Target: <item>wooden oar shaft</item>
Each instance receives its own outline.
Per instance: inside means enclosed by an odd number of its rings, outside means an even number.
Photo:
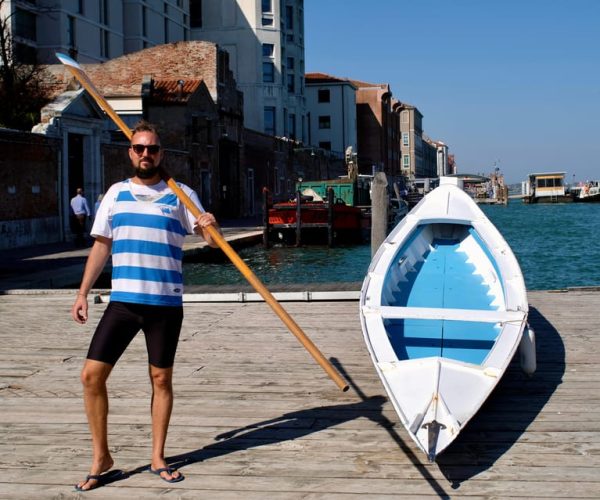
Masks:
[[[260,280],[234,250],[214,226],[208,226],[207,229],[211,237],[246,279],[278,316],[293,334],[342,391],[347,391],[349,386],[333,366],[280,304]],[[197,218],[201,213],[199,209],[172,178],[167,178],[167,183],[192,214]]]
[[[342,391],[347,391],[349,386],[332,365],[273,296],[264,285],[239,256],[213,225],[206,228],[211,237],[253,287],[263,298],[293,334]],[[129,140],[132,136],[132,132],[129,128],[95,87],[84,72],[76,62],[65,56],[56,54],[59,58],[69,69],[76,78],[125,135]],[[168,174],[161,168],[162,176],[169,186],[194,217],[198,217],[201,213],[200,209],[194,203]]]

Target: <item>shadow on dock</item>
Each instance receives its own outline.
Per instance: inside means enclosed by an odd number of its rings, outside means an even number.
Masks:
[[[323,406],[287,413],[273,419],[263,421],[216,436],[216,442],[199,449],[175,456],[168,457],[167,461],[171,467],[180,469],[188,465],[240,451],[297,439],[358,418],[368,418],[385,429],[411,461],[440,498],[450,498],[443,488],[404,441],[394,428],[395,423],[390,421],[383,413],[383,407],[387,402],[387,397],[380,395],[367,397],[347,374],[337,359],[332,358],[332,362],[360,398],[359,402],[335,405]],[[148,467],[143,467],[131,473],[144,471]]]
[[[529,308],[529,322],[536,334],[537,370],[532,377],[528,377],[520,370],[518,352],[509,368],[487,401],[447,450],[438,456],[436,461],[441,471],[455,489],[459,488],[461,483],[492,467],[495,462],[515,444],[528,427],[534,421],[562,381],[565,370],[565,348],[559,333],[547,319],[535,308]]]

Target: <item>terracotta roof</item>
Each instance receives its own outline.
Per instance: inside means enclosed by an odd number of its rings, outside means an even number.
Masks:
[[[189,98],[199,87],[203,80],[201,79],[189,79],[185,80],[181,79],[159,79],[153,81],[152,96],[152,100],[155,101],[174,103],[179,102],[186,102]]]
[[[388,91],[389,91],[389,84],[378,84],[372,83],[356,80],[349,80],[358,88],[370,88],[368,87],[379,88]]]

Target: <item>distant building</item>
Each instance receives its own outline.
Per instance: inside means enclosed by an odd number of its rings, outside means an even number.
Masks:
[[[164,0],[160,2],[140,0],[4,0],[2,16],[12,14],[10,27],[18,59],[24,62],[56,63],[55,51],[66,53],[83,63],[100,62],[156,45],[189,39],[189,0]]]
[[[529,173],[527,180],[522,182],[522,189],[523,201],[526,203],[545,203],[568,202],[573,201],[572,196],[567,192],[565,184],[565,172],[545,172],[541,173]]]
[[[437,157],[436,161],[437,177],[442,176],[454,174],[455,172],[451,170],[449,161],[448,146],[444,143],[440,141],[436,141]]]
[[[388,84],[375,84],[353,80],[351,81],[357,89],[356,93],[357,113],[357,132],[358,164],[359,174],[371,174],[375,171],[381,171],[392,177],[401,176],[400,163],[400,147],[398,114],[393,105],[392,92]]]
[[[230,64],[239,88],[244,94],[245,127],[270,135],[281,136],[307,143],[306,102],[305,98],[304,23],[303,0],[244,0],[203,2],[199,0],[190,0],[191,20],[191,38],[213,41],[229,52]]]
[[[424,161],[423,129],[422,124],[423,115],[416,107],[407,103],[396,101],[395,108],[400,116],[400,130],[401,138],[400,142],[401,158],[401,169],[404,176],[410,179],[432,177],[436,177],[436,174],[432,175],[426,167]]]
[[[306,88],[308,132],[308,144],[329,151],[334,155],[341,158],[350,147],[353,153],[357,153],[356,87],[347,79],[339,78],[321,73],[306,73]]]

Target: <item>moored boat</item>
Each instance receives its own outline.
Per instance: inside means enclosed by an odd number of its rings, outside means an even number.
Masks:
[[[528,306],[523,276],[515,256],[502,236],[472,199],[460,188],[458,179],[442,178],[440,186],[427,195],[394,229],[375,254],[363,283],[360,301],[360,314],[363,334],[377,372],[400,419],[410,435],[431,461],[452,442],[485,401],[503,374],[521,343],[522,366],[531,374],[535,369],[534,333],[526,330]]]
[[[265,208],[268,217],[265,222],[265,240],[288,244],[313,243],[331,245],[334,241],[338,243],[361,243],[369,240],[371,224],[371,183],[374,176],[360,175],[354,180],[344,178],[329,180],[298,182],[295,199],[275,203]],[[408,213],[408,204],[402,198],[390,198],[388,209],[388,229],[394,227],[398,221]]]
[[[573,197],[573,201],[578,202],[600,202],[600,181],[588,181],[580,186],[572,187],[571,189],[571,193]]]

